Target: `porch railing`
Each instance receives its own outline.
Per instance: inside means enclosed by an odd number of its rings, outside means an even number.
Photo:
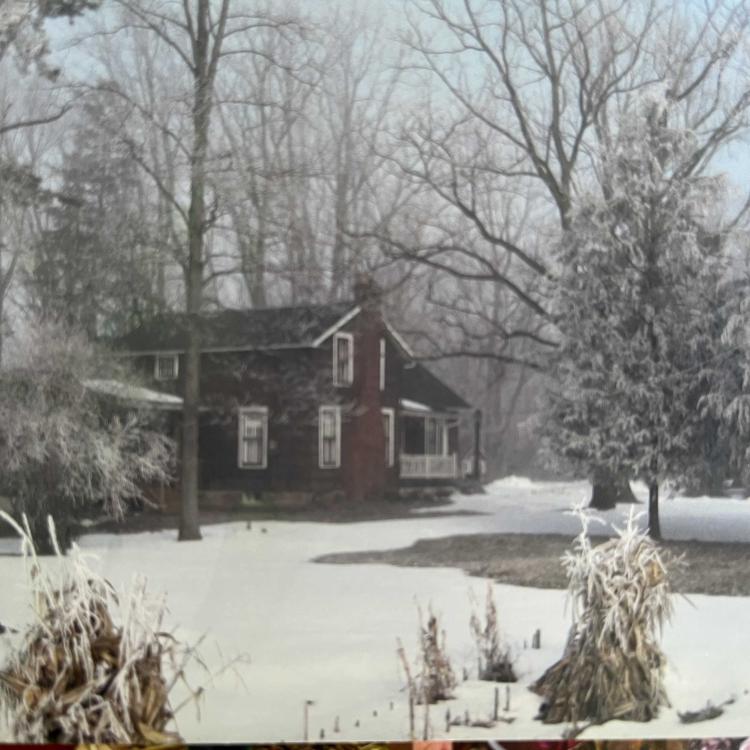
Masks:
[[[400,454],[400,474],[401,478],[422,479],[450,479],[457,477],[457,455],[453,454],[445,456],[431,455],[418,455]]]

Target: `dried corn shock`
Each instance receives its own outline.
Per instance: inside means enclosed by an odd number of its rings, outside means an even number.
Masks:
[[[638,528],[635,515],[631,512],[627,527],[606,543],[592,548],[587,532],[588,517],[581,515],[584,528],[564,560],[569,579],[569,593],[573,607],[573,623],[563,657],[544,673],[532,688],[545,698],[540,714],[545,723],[572,722],[599,723],[614,719],[648,721],[656,716],[660,707],[669,705],[663,682],[665,658],[660,648],[659,639],[662,627],[671,614],[671,605],[666,567],[658,548],[650,538]]]
[[[123,607],[112,586],[89,569],[77,548],[66,558],[59,557],[59,575],[54,575],[35,558],[29,532],[16,526],[31,562],[29,579],[33,597],[34,619],[0,675],[0,702],[16,741],[34,743],[158,744],[179,742],[178,735],[166,729],[173,716],[168,697],[169,690],[181,671],[177,655],[185,652],[170,635],[160,631],[165,602],[148,598],[143,580],[135,584]],[[174,676],[168,681],[164,673],[165,666],[173,667]]]

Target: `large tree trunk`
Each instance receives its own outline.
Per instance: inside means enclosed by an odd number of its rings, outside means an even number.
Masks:
[[[200,347],[201,343],[200,316],[202,307],[205,221],[205,173],[211,100],[211,83],[208,60],[209,53],[208,0],[199,0],[196,22],[194,81],[193,124],[194,143],[192,151],[190,183],[190,204],[188,214],[188,259],[186,271],[187,345],[185,361],[185,376],[183,414],[181,483],[181,513],[178,540],[183,541],[200,539],[198,492],[200,367]]]
[[[589,507],[599,510],[606,510],[614,508],[618,503],[633,503],[638,502],[632,491],[628,478],[624,475],[611,472],[607,469],[596,470],[592,479],[592,494]]]
[[[13,503],[13,514],[19,523],[24,514],[27,518],[34,548],[38,556],[50,556],[57,553],[50,534],[48,517],[52,516],[58,546],[62,553],[66,553],[72,544],[77,523],[77,513],[64,499],[56,497],[48,477],[42,471],[37,478],[39,483],[26,499],[15,499]]]
[[[200,347],[199,312],[195,312],[195,301],[188,301],[188,342],[185,360],[185,376],[182,432],[181,493],[181,509],[178,539],[182,541],[201,539],[199,520],[198,487],[198,447],[200,380]],[[188,294],[189,299],[195,296]]]
[[[652,539],[657,540],[662,540],[659,516],[659,487],[658,482],[652,481],[649,485],[649,534]]]

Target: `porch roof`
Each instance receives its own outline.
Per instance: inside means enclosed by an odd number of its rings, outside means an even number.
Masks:
[[[131,404],[135,404],[163,410],[181,410],[184,402],[180,397],[170,394],[110,379],[90,379],[83,381],[83,386],[87,389],[106,397],[110,397]]]
[[[416,362],[406,366],[403,371],[401,385],[401,400],[416,403],[430,410],[440,412],[468,409],[472,407],[461,396],[436,376],[423,364]]]

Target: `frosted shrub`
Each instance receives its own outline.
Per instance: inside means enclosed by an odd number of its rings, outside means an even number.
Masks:
[[[573,621],[563,657],[542,675],[533,688],[546,699],[540,714],[545,723],[589,721],[599,723],[614,719],[648,721],[656,716],[660,707],[669,704],[663,683],[665,659],[659,645],[661,629],[672,613],[667,571],[657,546],[636,524],[636,516],[632,510],[625,528],[617,531],[617,537],[593,548],[588,535],[588,517],[578,508],[583,530],[563,560],[569,579],[569,596],[572,603]]]
[[[499,629],[496,603],[493,594],[492,582],[488,582],[485,609],[484,623],[476,611],[472,613],[470,621],[470,628],[476,644],[478,653],[478,676],[480,680],[486,680],[498,682],[515,682],[517,678],[514,671],[512,658],[509,647],[502,642]]]
[[[91,570],[75,544],[68,558],[59,555],[54,575],[48,565],[42,568],[35,552],[27,520],[23,529],[1,511],[2,518],[13,526],[21,537],[28,566],[33,618],[0,674],[0,705],[17,743],[53,743],[158,744],[177,741],[179,736],[165,730],[174,715],[168,698],[171,687],[183,676],[183,668],[194,653],[162,630],[165,600],[148,597],[144,580],[137,580],[124,598],[120,599],[111,584]],[[56,538],[50,521],[50,536]]]
[[[53,548],[47,534],[46,516],[53,515],[61,548],[65,551],[71,541],[79,514],[95,506],[114,518],[121,518],[130,500],[141,498],[144,483],[169,481],[173,457],[173,444],[152,425],[153,415],[145,410],[112,406],[85,386],[86,381],[104,376],[121,380],[131,377],[77,334],[53,327],[38,326],[30,337],[23,359],[0,371],[0,493],[12,499],[15,516],[27,515],[38,554],[53,554]]]

